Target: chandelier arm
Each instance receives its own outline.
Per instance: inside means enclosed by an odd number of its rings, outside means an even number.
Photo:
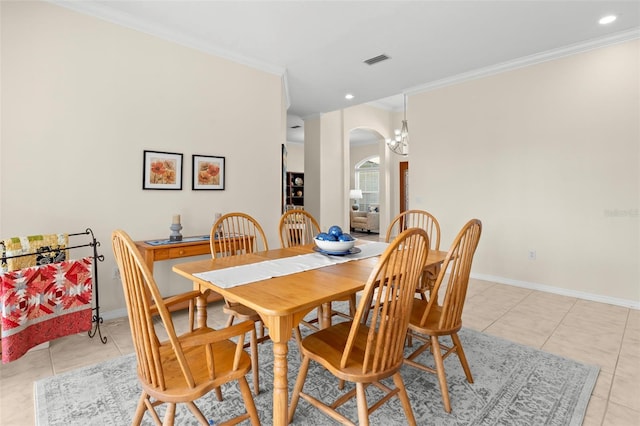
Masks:
[[[400,131],[396,130],[395,132],[397,136],[393,139],[387,139],[386,143],[390,150],[395,153],[402,156],[407,156],[409,152],[408,147],[408,123],[406,117],[406,101],[407,103],[406,95],[403,95],[404,107],[404,118],[402,122],[402,126]]]

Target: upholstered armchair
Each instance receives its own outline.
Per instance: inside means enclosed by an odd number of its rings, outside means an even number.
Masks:
[[[369,232],[374,231],[379,231],[379,212],[350,211],[350,225],[351,231],[360,230]]]

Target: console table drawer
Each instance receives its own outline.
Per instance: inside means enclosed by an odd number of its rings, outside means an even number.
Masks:
[[[189,246],[177,247],[168,249],[168,258],[172,259],[177,258],[192,256],[203,255],[211,253],[210,248],[208,242],[206,245]],[[160,260],[160,258],[156,256],[156,259]]]

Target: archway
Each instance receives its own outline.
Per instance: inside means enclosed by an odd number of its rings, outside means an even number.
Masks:
[[[346,160],[346,169],[350,175],[344,179],[349,184],[346,192],[348,195],[350,189],[356,189],[358,185],[355,180],[356,170],[356,165],[368,159],[376,158],[379,165],[378,188],[378,211],[380,218],[378,231],[387,228],[388,206],[387,200],[389,188],[388,187],[388,171],[386,166],[383,135],[374,129],[366,127],[360,127],[349,130],[349,148]]]

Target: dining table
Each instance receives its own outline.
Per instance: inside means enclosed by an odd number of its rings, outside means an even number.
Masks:
[[[359,242],[357,246],[361,253],[343,256],[332,256],[318,253],[313,244],[287,248],[271,249],[266,251],[181,263],[173,266],[173,271],[193,282],[194,289],[202,291],[212,290],[226,298],[242,304],[255,310],[260,316],[273,343],[273,425],[282,426],[289,424],[287,411],[288,407],[288,343],[292,336],[292,331],[311,310],[357,293],[363,289],[381,254],[388,244],[380,242]],[[206,298],[202,297],[198,302],[196,318],[198,326],[206,326]],[[428,255],[426,267],[443,262],[447,252],[432,250]],[[302,267],[297,267],[285,272],[272,271],[278,266],[278,262],[292,264],[307,263]],[[322,315],[320,326],[325,327],[331,324],[330,309],[321,309]],[[309,262],[317,262],[310,266]]]

